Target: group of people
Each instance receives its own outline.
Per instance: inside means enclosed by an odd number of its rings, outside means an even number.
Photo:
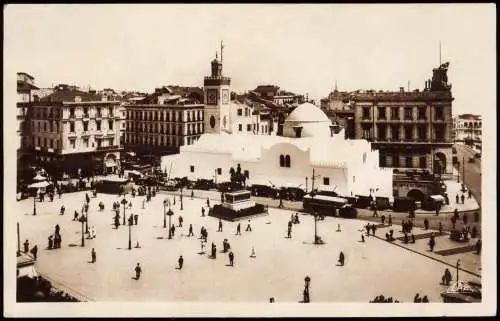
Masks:
[[[62,238],[60,232],[60,228],[58,224],[56,224],[55,228],[55,232],[54,234],[49,236],[48,241],[48,249],[56,249],[61,248]]]
[[[399,300],[395,300],[391,297],[387,297],[387,299],[384,295],[380,295],[376,297],[372,300],[368,302],[371,303],[399,303]]]
[[[375,233],[377,228],[375,224],[366,223],[368,224],[365,227],[366,231],[366,235],[368,236],[370,235],[370,231],[371,231],[373,236],[375,236]]]
[[[429,299],[428,299],[427,295],[425,295],[422,297],[421,298],[419,293],[416,293],[415,298],[414,296],[414,301],[412,302],[417,303],[429,303]]]

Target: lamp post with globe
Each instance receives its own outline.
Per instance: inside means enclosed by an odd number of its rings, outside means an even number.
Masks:
[[[167,204],[169,204],[166,198],[163,202],[164,211],[163,212],[163,228],[166,228],[166,208]]]
[[[123,206],[123,221],[122,225],[125,225],[126,224],[125,215],[126,209],[126,205],[128,202],[124,197],[121,202],[121,203]]]
[[[169,207],[168,213],[167,211],[167,214],[169,218],[169,224],[168,235],[168,239],[171,239],[172,237],[171,222],[171,218],[174,213],[173,212]]]

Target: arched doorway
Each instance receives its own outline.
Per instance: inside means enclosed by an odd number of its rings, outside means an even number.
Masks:
[[[117,167],[117,159],[116,155],[112,154],[108,154],[105,159],[105,166],[106,172],[107,174],[116,173]]]
[[[417,189],[411,189],[407,194],[407,198],[412,199],[416,201],[423,201],[425,198],[425,196],[423,192]]]
[[[446,157],[443,153],[439,152],[437,152],[436,154],[435,152],[434,161],[433,172],[436,174],[444,174],[446,169]]]

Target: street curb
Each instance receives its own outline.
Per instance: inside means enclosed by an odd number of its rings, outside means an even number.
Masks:
[[[403,246],[403,245],[395,243],[396,242],[388,242],[396,246],[400,247],[404,249],[423,256],[433,260],[449,266],[456,269],[456,265],[453,265],[449,263],[439,259],[426,254],[409,248]],[[463,268],[459,268],[460,271],[466,272],[477,277],[482,278],[480,274],[478,274],[475,272],[470,271]],[[376,238],[382,241],[387,242],[386,240],[378,236],[373,236]]]

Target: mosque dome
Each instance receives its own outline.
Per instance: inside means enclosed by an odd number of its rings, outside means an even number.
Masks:
[[[286,121],[312,122],[330,122],[329,118],[326,115],[321,109],[314,105],[310,103],[303,103],[294,109],[285,120]]]
[[[321,109],[310,103],[304,103],[295,108],[288,116],[285,120],[283,131],[283,135],[287,137],[303,138],[304,137],[318,137],[322,138],[331,137],[331,128],[330,130],[331,121]]]

